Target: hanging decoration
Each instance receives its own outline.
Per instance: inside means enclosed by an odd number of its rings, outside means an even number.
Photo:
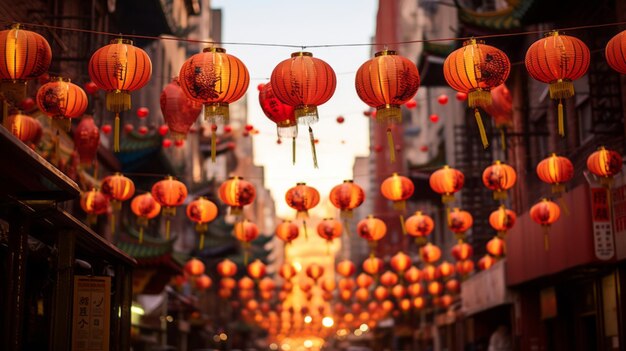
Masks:
[[[550,98],[558,101],[558,134],[563,137],[565,134],[564,126],[563,105],[562,100],[572,97],[575,91],[573,81],[580,78],[586,74],[590,61],[590,52],[588,48],[582,41],[575,37],[559,34],[558,30],[546,33],[545,37],[537,41],[530,46],[526,52],[525,63],[527,70],[531,77],[541,82],[549,84],[549,90]]]
[[[622,31],[613,37],[607,44],[605,50],[605,57],[608,64],[611,68],[618,72],[622,74],[626,74],[626,62],[623,57],[626,57],[626,31]]]
[[[466,260],[459,261],[455,264],[455,268],[458,274],[463,278],[467,277],[468,275],[474,271],[474,263],[470,258]]]
[[[601,146],[587,158],[587,168],[591,173],[600,178],[600,182],[604,187],[609,188],[612,186],[612,181],[614,176],[621,172],[623,163],[622,156],[616,151],[606,149],[604,146]]]
[[[458,261],[464,261],[470,259],[473,255],[473,249],[471,245],[464,242],[462,242],[454,245],[451,250],[451,254],[454,259]]]
[[[565,190],[565,183],[573,178],[574,174],[574,168],[572,163],[568,158],[561,156],[557,156],[554,152],[549,157],[539,162],[536,168],[537,176],[544,182],[552,185],[552,193],[559,197]]]
[[[243,62],[234,56],[227,54],[225,49],[214,47],[207,47],[200,53],[194,55],[185,61],[181,68],[179,75],[179,83],[184,93],[188,98],[204,105],[204,113],[205,119],[210,125],[225,124],[229,124],[229,104],[239,100],[246,93],[250,79],[248,71]],[[213,130],[211,145],[211,160],[215,163],[216,151],[216,134]]]
[[[497,231],[499,237],[504,237],[507,231],[511,229],[515,225],[516,219],[516,215],[513,211],[508,209],[502,204],[498,209],[492,212],[489,217],[489,223],[493,229]]]
[[[505,255],[506,249],[505,243],[502,239],[495,235],[492,239],[487,242],[486,246],[486,250],[488,253],[496,258],[499,258]]]
[[[549,200],[544,198],[538,203],[531,207],[530,211],[530,215],[531,219],[542,226],[544,233],[544,247],[547,251],[549,247],[549,240],[548,235],[550,226],[558,220],[561,212],[559,206],[555,203]]]
[[[305,239],[308,239],[308,235],[306,221],[308,218],[308,211],[317,205],[320,200],[320,194],[315,188],[308,186],[303,182],[299,182],[296,186],[289,189],[285,195],[285,200],[288,206],[289,206],[297,211],[296,218],[298,219],[302,219]]]
[[[271,83],[262,84],[262,87],[259,91],[259,102],[264,113],[270,120],[276,124],[278,140],[282,138],[292,138],[292,164],[295,164],[296,160],[296,138],[298,134],[298,130],[297,123],[294,111],[294,106],[289,105],[282,102],[277,98],[272,89]]]
[[[281,240],[287,245],[289,244],[299,236],[299,229],[296,224],[289,220],[285,220],[277,226],[275,232],[276,236]]]
[[[486,270],[490,268],[496,263],[496,259],[489,255],[490,254],[485,254],[482,258],[478,260],[477,265],[480,271]]]
[[[444,280],[449,278],[454,275],[455,271],[455,266],[447,261],[444,261],[436,267],[436,277],[444,279]]]
[[[387,231],[387,227],[385,222],[371,215],[357,223],[357,232],[359,236],[366,240],[370,243],[371,255],[373,255],[377,241],[381,240],[385,236]]]
[[[205,267],[204,263],[200,260],[196,258],[191,258],[190,260],[186,262],[184,266],[184,270],[188,275],[193,276],[199,276],[205,273]]]
[[[37,144],[40,140],[43,134],[43,129],[41,123],[36,119],[21,113],[16,113],[8,116],[4,118],[3,123],[4,127],[8,130],[15,136],[23,142],[27,144]]]
[[[491,90],[492,101],[492,105],[483,106],[484,111],[492,117],[495,123],[495,127],[500,131],[501,143],[502,150],[506,150],[505,129],[513,126],[513,100],[510,91],[505,84],[502,84]]]
[[[384,50],[376,53],[375,57],[363,63],[357,71],[355,79],[356,92],[360,99],[370,107],[376,108],[376,121],[382,124],[387,124],[387,136],[391,162],[395,162],[396,157],[391,126],[395,124],[400,124],[402,120],[402,114],[400,106],[410,101],[416,94],[420,84],[419,73],[416,66],[411,60],[399,55],[394,50]]]
[[[258,226],[254,223],[244,219],[245,220],[235,223],[234,228],[234,233],[236,238],[243,244],[244,250],[244,264],[248,265],[247,264],[248,258],[248,251],[251,241],[255,240],[259,235],[259,231]]]
[[[176,140],[184,140],[189,132],[191,127],[197,119],[202,109],[202,105],[186,96],[181,87],[177,76],[170,83],[165,86],[160,95],[160,106],[166,126],[165,134],[161,129],[165,126],[159,127],[159,132],[163,137],[170,130],[172,137]]]
[[[223,278],[227,278],[235,276],[237,272],[237,265],[232,261],[228,259],[223,260],[217,264],[216,268],[218,275]],[[230,288],[230,289],[234,288],[234,286]],[[224,279],[221,280],[224,281]]]
[[[211,287],[212,283],[212,280],[207,275],[203,274],[194,279],[195,286],[199,291],[203,291]]]
[[[437,246],[429,242],[425,245],[419,249],[419,254],[422,261],[429,264],[435,263],[437,261],[441,258],[441,249]]]
[[[267,270],[266,266],[261,260],[257,259],[252,262],[253,263],[248,264],[247,269],[248,275],[253,279],[258,281],[259,280],[265,276]]]
[[[402,276],[404,272],[406,272],[411,266],[412,262],[410,257],[404,253],[403,252],[399,252],[390,258],[390,265],[394,271],[398,274]]]
[[[407,218],[404,224],[405,229],[408,234],[416,238],[416,243],[420,246],[426,244],[427,240],[427,236],[433,231],[434,227],[434,222],[432,218],[418,210],[415,214]]]
[[[341,222],[332,218],[325,218],[318,223],[317,230],[318,235],[323,239],[327,240],[327,254],[330,254],[330,246],[333,240],[340,237],[343,230]]]
[[[218,196],[222,202],[229,206],[230,214],[236,216],[241,216],[244,206],[251,204],[254,200],[256,196],[256,190],[254,185],[240,177],[237,176],[233,176],[221,184],[218,190]]]
[[[403,277],[407,284],[414,284],[420,282],[421,278],[421,272],[417,267],[413,266],[409,267],[404,273]]]
[[[351,180],[344,180],[342,184],[337,185],[333,187],[329,195],[329,199],[333,206],[340,210],[340,214],[343,219],[352,218],[352,211],[361,205],[365,199],[365,193],[362,188]]]
[[[20,24],[14,24],[8,29],[0,31],[0,47],[4,49],[4,54],[0,56],[0,90],[5,98],[15,105],[22,101],[26,96],[26,81],[37,78],[48,71],[52,59],[52,55],[50,45],[44,37],[37,33],[23,29]],[[7,106],[5,101],[3,111],[3,117],[7,116]]]
[[[414,191],[414,184],[408,177],[400,176],[394,172],[391,176],[385,179],[381,184],[380,189],[383,196],[387,199],[392,201],[395,209],[401,212],[399,216],[401,225],[402,232],[406,235],[406,229],[405,231],[403,213],[406,208],[406,200],[412,196]]]
[[[282,264],[279,270],[279,274],[284,280],[289,281],[298,274],[294,266],[290,263],[287,262]]]
[[[363,271],[373,276],[378,274],[383,268],[384,267],[384,263],[380,258],[372,256],[368,257],[370,258],[365,259],[362,265]]]
[[[353,262],[347,259],[344,259],[337,264],[336,269],[337,273],[345,278],[349,278],[351,276],[356,272],[356,268]]]
[[[101,183],[101,192],[109,198],[112,206],[112,211],[110,225],[111,223],[111,231],[114,235],[116,232],[116,219],[121,209],[121,203],[129,199],[134,195],[135,191],[134,182],[120,173],[113,174],[104,178]]]
[[[82,209],[88,214],[87,221],[90,225],[95,224],[97,220],[97,216],[107,213],[109,204],[109,201],[106,195],[102,193],[99,189],[93,188],[92,190],[82,193],[80,203]]]
[[[455,193],[462,189],[465,179],[464,174],[460,171],[459,171],[446,165],[440,169],[432,173],[429,179],[429,183],[432,190],[442,195],[442,203],[447,204],[454,201],[454,193]]]
[[[516,172],[514,168],[498,160],[496,160],[493,165],[488,166],[483,172],[482,177],[483,184],[489,189],[493,191],[493,196],[495,200],[503,200],[507,198],[507,194],[506,191],[512,188],[515,184],[517,176]]]
[[[460,242],[465,241],[465,232],[471,228],[473,224],[473,217],[469,212],[461,210],[458,208],[453,208],[448,214],[448,226],[451,231],[455,234],[456,239]]]
[[[75,148],[78,153],[81,165],[94,165],[94,178],[98,178],[95,170],[96,163],[94,161],[96,158],[98,147],[100,143],[100,135],[99,130],[92,117],[90,116],[84,116],[81,120],[74,131],[73,135]]]
[[[137,223],[140,227],[139,232],[139,244],[143,243],[143,238],[144,230],[148,225],[148,221],[158,216],[161,210],[161,206],[154,198],[151,193],[145,193],[135,197],[131,202],[131,209],[133,213],[137,216]]]
[[[385,271],[380,277],[380,284],[385,287],[389,289],[390,289],[397,284],[399,279],[397,274],[396,274],[391,271]]]
[[[66,78],[60,77],[56,77],[40,87],[36,96],[36,101],[39,109],[51,118],[60,119],[66,121],[66,131],[70,129],[71,123],[70,119],[81,117],[87,108],[88,103],[87,96],[83,89]]]
[[[291,54],[291,58],[284,60],[277,65],[272,72],[271,77],[272,91],[281,102],[295,108],[294,112],[297,123],[308,125],[309,135],[313,158],[314,167],[318,168],[313,131],[311,125],[319,121],[317,106],[324,104],[331,98],[335,91],[336,85],[336,75],[332,68],[324,61],[314,57],[310,52],[297,52]]]
[[[191,202],[187,205],[186,212],[187,217],[196,224],[195,229],[200,236],[199,249],[203,251],[205,235],[208,230],[208,223],[212,222],[218,215],[218,208],[213,202],[203,197],[199,197],[199,198]]]
[[[162,213],[166,220],[166,240],[170,240],[170,219],[176,215],[176,208],[184,203],[188,192],[186,186],[181,182],[175,179],[171,176],[167,176],[165,179],[157,182],[152,186],[151,192],[155,200],[161,205],[163,209]]]
[[[323,276],[324,272],[324,268],[320,265],[316,263],[311,263],[306,269],[305,271],[306,275],[314,281],[314,283],[317,283],[319,279]]]
[[[131,106],[131,98],[130,93],[141,88],[147,84],[151,77],[152,71],[152,64],[146,52],[140,48],[134,46],[131,40],[120,38],[113,40],[107,45],[97,50],[90,59],[88,72],[91,79],[98,87],[106,92],[106,110],[115,113],[114,152],[119,152],[120,113],[129,110]]]
[[[356,284],[361,288],[363,288],[367,289],[374,283],[374,279],[369,275],[365,273],[361,273],[357,276],[356,280]]]
[[[504,52],[492,46],[486,45],[481,41],[470,39],[464,43],[462,48],[456,50],[449,55],[444,62],[444,77],[449,85],[455,90],[468,94],[468,106],[474,109],[475,118],[478,126],[483,147],[487,148],[489,143],[478,107],[483,108],[492,104],[490,90],[504,83],[510,72],[510,61]]]

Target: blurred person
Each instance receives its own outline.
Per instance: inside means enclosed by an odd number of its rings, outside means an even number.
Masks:
[[[509,332],[508,327],[504,325],[500,325],[494,332],[491,336],[489,342],[488,351],[512,351],[511,340]]]

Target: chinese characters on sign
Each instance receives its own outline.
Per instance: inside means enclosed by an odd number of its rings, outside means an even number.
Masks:
[[[613,230],[610,211],[608,195],[607,189],[600,187],[591,187],[592,214],[595,256],[601,260],[608,260],[612,258],[615,252],[613,234]]]
[[[74,281],[73,326],[72,331],[72,350],[77,351],[100,351],[109,350],[110,307],[111,277],[104,277],[75,276]]]

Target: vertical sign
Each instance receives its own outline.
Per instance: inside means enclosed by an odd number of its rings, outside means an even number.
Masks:
[[[74,284],[73,320],[72,335],[72,351],[109,351],[110,314],[110,303],[111,281],[111,277],[75,276]]]
[[[593,234],[595,253],[596,258],[603,260],[609,260],[615,255],[615,247],[612,232],[613,227],[610,218],[610,211],[608,195],[607,189],[603,187],[591,187],[592,212]]]

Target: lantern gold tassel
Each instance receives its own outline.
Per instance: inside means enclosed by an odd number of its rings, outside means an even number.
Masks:
[[[203,250],[204,246],[205,238],[205,233],[203,232],[200,233],[199,250]]]
[[[119,113],[115,113],[114,134],[114,144],[113,149],[114,147],[114,152],[119,152],[120,150],[120,118]]]
[[[547,251],[549,250],[549,238],[548,236],[549,228],[548,226],[544,226],[544,230],[543,228],[544,234],[544,250]]]
[[[171,225],[169,217],[166,221],[166,240],[170,241],[170,229]]]
[[[399,216],[401,226],[401,230],[403,234],[403,235],[407,235],[407,233],[405,225],[405,220],[403,215],[401,213]]]
[[[296,163],[296,139],[294,136],[292,139],[292,164],[295,165]]]
[[[487,149],[489,145],[489,141],[488,141],[482,119],[479,110],[475,107],[474,113],[475,117],[479,130],[480,136],[484,149]]]
[[[564,129],[564,119],[563,104],[561,99],[560,98],[558,105],[558,132],[561,137],[564,137],[565,134]]]
[[[309,125],[309,133],[311,146],[312,150],[312,154],[313,158],[314,166],[317,170],[318,166],[317,158],[316,154],[315,141],[312,128]]]
[[[139,244],[142,244],[143,242],[143,238],[144,230],[143,226],[140,226],[139,233],[139,241],[138,239]]]
[[[244,250],[244,265],[246,266],[248,265],[249,251],[249,244],[248,242],[244,242],[243,244]]]
[[[501,145],[502,151],[506,151],[506,137],[505,133],[504,128],[500,128]]]
[[[343,228],[347,236],[350,236],[349,225],[349,221],[347,217],[343,217]]]
[[[390,157],[390,162],[394,163],[396,161],[395,148],[393,137],[391,130],[391,128],[387,128],[387,133],[386,131]]]
[[[216,162],[216,129],[215,131],[212,127],[211,138],[211,162],[214,163]]]
[[[308,241],[308,234],[306,222],[303,218],[303,227],[305,239],[306,240]]]

